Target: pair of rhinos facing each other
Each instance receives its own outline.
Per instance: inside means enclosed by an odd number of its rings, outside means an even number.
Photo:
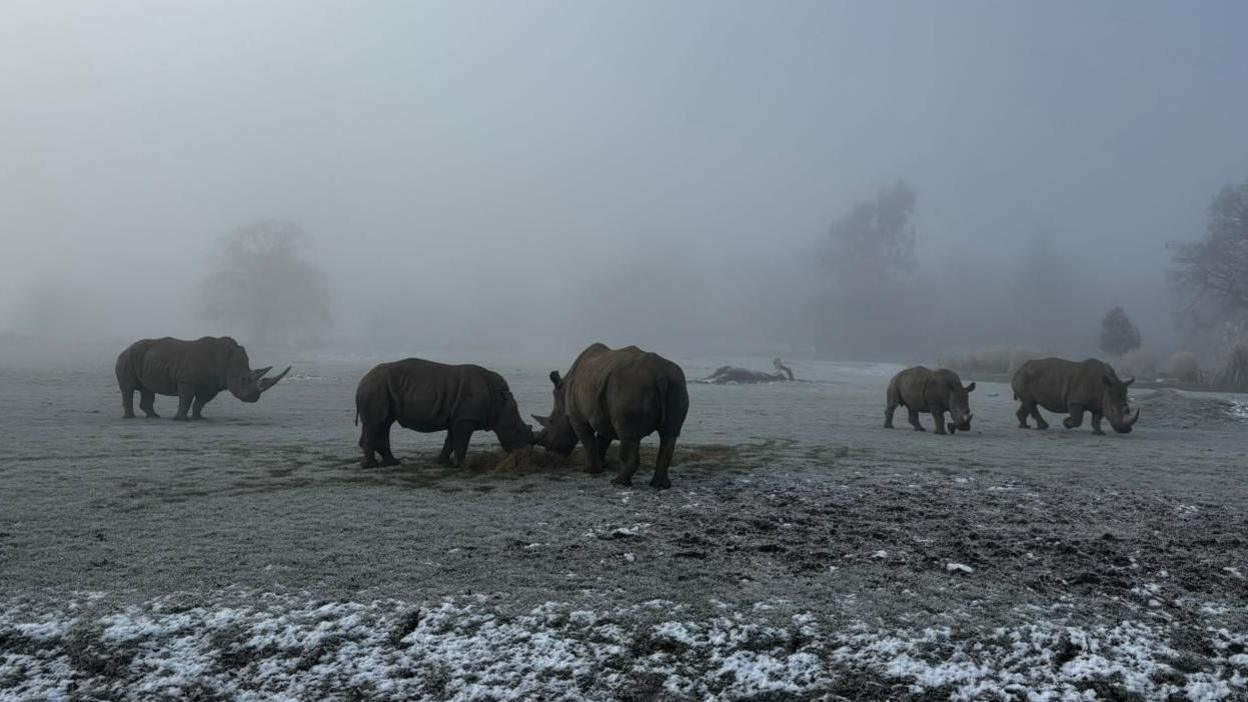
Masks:
[[[1011,381],[1014,398],[1020,402],[1016,415],[1020,428],[1029,428],[1028,417],[1035,419],[1037,429],[1046,430],[1049,425],[1038,412],[1041,407],[1050,412],[1068,414],[1062,424],[1068,429],[1082,426],[1085,414],[1091,414],[1092,433],[1103,436],[1102,419],[1107,420],[1116,433],[1130,433],[1139,417],[1139,409],[1132,415],[1127,398],[1127,389],[1134,381],[1133,377],[1122,381],[1109,365],[1095,358],[1077,362],[1058,358],[1047,358],[1024,362],[1014,374]],[[944,369],[933,370],[918,366],[901,371],[890,380],[887,392],[884,427],[892,429],[894,413],[899,406],[907,408],[909,423],[918,431],[925,431],[919,420],[919,413],[932,413],[937,435],[970,430],[972,416],[969,406],[969,395],[975,388],[974,382],[964,387],[957,373]],[[946,433],[945,413],[951,417]]]
[[[588,473],[603,473],[605,455],[612,441],[619,440],[621,470],[613,483],[629,487],[640,462],[639,440],[657,431],[661,442],[650,486],[661,489],[671,487],[668,471],[689,404],[684,374],[678,365],[658,355],[632,347],[612,349],[595,342],[579,355],[566,375],[551,371],[553,407],[548,416],[533,415],[542,428],[536,435],[522,417],[506,381],[499,374],[476,365],[450,365],[412,358],[378,365],[362,378],[356,391],[357,422],[361,427],[362,468],[400,464],[391,451],[389,436],[393,423],[418,432],[448,432],[438,462],[466,466],[469,439],[476,430],[493,431],[506,452],[536,444],[561,455],[569,455],[578,443],[584,444]]]

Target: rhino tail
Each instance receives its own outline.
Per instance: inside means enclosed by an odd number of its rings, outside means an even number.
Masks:
[[[358,408],[355,414],[354,426],[358,426],[359,424],[359,413]]]

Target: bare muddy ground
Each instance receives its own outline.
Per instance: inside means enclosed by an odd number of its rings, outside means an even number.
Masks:
[[[794,363],[803,382],[748,386],[690,385],[691,411],[667,492],[623,488],[540,453],[501,464],[492,435],[474,436],[469,471],[434,467],[441,435],[394,434],[400,468],[359,469],[352,401],[356,381],[371,363],[306,360],[256,406],[222,396],[206,408],[207,421],[123,420],[108,358],[89,367],[15,365],[0,372],[0,699],[884,699],[1245,699],[1248,695],[1248,496],[1245,481],[1248,426],[1236,397],[1139,390],[1142,419],[1133,435],[1096,437],[1083,430],[1017,430],[1008,385],[981,382],[972,397],[975,430],[954,437],[880,428],[889,367]],[[525,413],[549,410],[547,371],[562,362],[493,366],[508,378]],[[691,378],[736,359],[681,360]],[[174,398],[158,398],[157,410],[171,416]]]

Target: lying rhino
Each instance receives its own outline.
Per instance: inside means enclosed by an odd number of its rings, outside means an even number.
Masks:
[[[612,440],[620,439],[621,472],[613,483],[628,487],[639,464],[639,441],[656,430],[659,434],[660,446],[651,486],[662,489],[671,487],[668,472],[676,443],[688,411],[689,401],[684,373],[678,365],[656,354],[630,347],[614,350],[596,342],[580,354],[564,378],[555,370],[549,375],[554,386],[554,407],[549,417],[533,416],[543,427],[537,442],[548,449],[564,455],[568,455],[579,441],[585,448],[590,473],[602,472],[606,451]]]
[[[531,427],[522,421],[515,401],[505,380],[497,373],[475,365],[449,365],[420,359],[410,358],[376,366],[361,379],[356,392],[357,424],[362,424],[359,445],[363,451],[362,467],[369,468],[378,466],[375,453],[380,453],[384,467],[401,464],[391,453],[389,437],[391,425],[397,421],[401,427],[425,433],[448,431],[438,462],[448,464],[453,452],[456,466],[466,467],[466,452],[472,433],[477,430],[493,430],[504,450],[509,451],[532,445],[535,441]]]
[[[1129,433],[1138,420],[1139,410],[1132,417],[1127,401],[1127,389],[1135,379],[1120,380],[1109,365],[1095,358],[1077,362],[1056,358],[1047,358],[1025,362],[1014,374],[1011,383],[1015,399],[1021,403],[1016,413],[1020,428],[1028,428],[1027,419],[1028,415],[1034,418],[1038,429],[1047,429],[1049,425],[1040,415],[1037,406],[1052,412],[1070,414],[1062,422],[1067,429],[1082,426],[1084,412],[1091,412],[1092,433],[1102,436],[1101,417],[1107,418],[1115,432]]]
[[[255,402],[290,371],[290,366],[273,378],[263,378],[272,366],[251,371],[246,350],[230,337],[205,337],[192,341],[167,338],[138,340],[122,352],[116,361],[115,370],[122,397],[125,418],[133,418],[133,392],[140,392],[140,408],[148,418],[159,417],[154,409],[155,394],[179,396],[179,406],[174,419],[186,421],[191,409],[190,419],[201,419],[203,406],[223,390],[227,390],[244,402]]]
[[[949,434],[958,430],[970,431],[972,415],[969,410],[969,393],[975,390],[974,381],[964,388],[958,375],[952,371],[944,369],[931,370],[921,365],[901,371],[888,384],[884,428],[893,428],[893,416],[898,405],[906,407],[909,414],[909,422],[917,431],[926,431],[919,422],[919,412],[930,412],[934,418],[936,434],[946,434],[945,412],[950,414]]]

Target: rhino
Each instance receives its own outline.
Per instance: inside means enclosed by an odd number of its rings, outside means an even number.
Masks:
[[[890,381],[887,390],[884,428],[893,428],[893,417],[897,406],[907,407],[910,424],[918,431],[926,431],[919,422],[919,413],[924,412],[932,413],[935,424],[935,434],[946,434],[945,412],[950,414],[948,433],[954,434],[957,430],[970,431],[972,416],[969,407],[969,393],[975,391],[975,382],[963,387],[960,377],[954,372],[946,369],[929,369],[920,365],[900,371]]]
[[[621,472],[612,483],[628,487],[639,466],[639,440],[655,431],[659,433],[660,445],[651,486],[660,489],[671,487],[668,471],[677,441],[688,412],[689,401],[684,372],[678,365],[654,353],[646,352],[634,346],[614,350],[595,342],[579,355],[565,377],[554,371],[549,374],[553,388],[554,408],[549,416],[533,416],[543,428],[537,439],[539,445],[559,454],[568,456],[579,441],[585,447],[588,473],[602,473],[607,449],[613,440],[620,440]]]
[[[245,349],[231,337],[203,337],[196,340],[184,340],[167,337],[137,341],[120,353],[115,364],[115,372],[121,393],[125,418],[134,418],[133,397],[135,391],[140,392],[140,408],[147,418],[159,417],[154,408],[155,394],[177,396],[180,400],[175,420],[202,419],[202,407],[225,389],[243,402],[254,403],[290,371],[289,366],[274,378],[264,377],[273,366],[252,370]]]
[[[382,466],[400,465],[391,452],[389,436],[392,424],[398,422],[401,427],[424,433],[448,431],[438,462],[448,465],[453,453],[455,466],[467,467],[466,453],[471,436],[475,430],[493,430],[504,450],[509,452],[532,445],[535,441],[532,428],[521,419],[516,402],[505,380],[497,373],[476,365],[451,365],[414,358],[374,366],[359,382],[356,394],[356,424],[362,426],[359,445],[363,452],[362,468],[379,466],[375,454],[380,453]]]
[[[1101,426],[1102,417],[1108,419],[1112,428],[1119,433],[1130,433],[1139,417],[1139,409],[1131,416],[1127,398],[1127,389],[1134,381],[1133,377],[1120,381],[1112,367],[1100,360],[1091,358],[1078,362],[1057,358],[1045,358],[1025,362],[1014,374],[1011,382],[1014,398],[1021,403],[1016,413],[1020,428],[1028,428],[1027,416],[1034,418],[1038,429],[1047,429],[1049,425],[1039,414],[1038,406],[1055,413],[1068,413],[1062,424],[1069,429],[1082,426],[1084,412],[1090,412],[1093,434],[1104,435]]]

